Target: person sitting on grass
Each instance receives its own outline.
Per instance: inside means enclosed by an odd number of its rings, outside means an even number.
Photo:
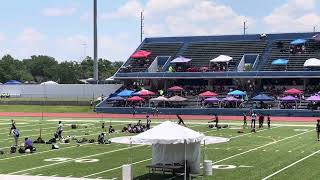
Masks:
[[[110,141],[107,140],[107,137],[105,133],[101,133],[98,137],[98,144],[110,144]]]
[[[25,138],[25,140],[24,144],[25,150],[29,149],[31,153],[33,150],[34,149],[32,140],[28,138]]]
[[[109,129],[109,133],[114,133],[115,131],[115,130],[110,124]]]

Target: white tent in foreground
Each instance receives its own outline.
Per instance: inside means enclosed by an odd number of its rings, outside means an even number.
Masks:
[[[131,136],[112,138],[110,142],[129,144],[145,144],[152,145],[152,164],[156,164],[160,163],[164,164],[181,163],[187,160],[189,166],[192,173],[200,173],[200,154],[201,142],[208,144],[220,143],[230,141],[226,138],[214,137],[205,137],[203,134],[169,121],[167,121],[147,131],[142,133],[135,136]]]
[[[320,60],[315,58],[311,58],[307,60],[306,60],[304,64],[304,67],[320,67]]]

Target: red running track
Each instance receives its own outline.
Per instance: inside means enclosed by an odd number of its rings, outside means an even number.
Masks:
[[[42,117],[42,116],[46,117],[67,118],[128,118],[141,119],[145,119],[146,115],[144,114],[136,114],[133,118],[133,114],[110,114],[102,113],[104,114],[98,113],[52,113],[30,112],[0,112],[0,116],[5,117]],[[318,119],[320,119],[320,116],[319,118],[315,117],[284,117],[272,116],[271,119],[272,121],[291,122],[314,122]],[[214,117],[213,116],[205,115],[181,115],[182,118],[188,120],[210,120]],[[241,116],[219,116],[220,121],[221,120],[241,120],[244,118]],[[168,120],[177,119],[175,115],[158,115],[160,116],[154,118],[165,120],[170,119]],[[248,120],[250,120],[250,117],[248,117]]]

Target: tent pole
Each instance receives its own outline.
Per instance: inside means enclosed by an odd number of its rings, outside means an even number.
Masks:
[[[184,180],[187,180],[187,164],[186,155],[187,157],[186,153],[187,155],[186,150],[186,140],[184,140],[184,148],[185,152],[184,157],[185,155],[184,162],[184,167],[185,165],[184,172],[185,172],[184,175]]]

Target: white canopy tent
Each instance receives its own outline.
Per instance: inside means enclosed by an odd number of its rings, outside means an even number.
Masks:
[[[233,59],[232,57],[225,55],[219,55],[219,56],[209,61],[212,63],[216,63],[223,62],[227,63]]]
[[[315,58],[311,58],[307,60],[306,60],[304,64],[304,67],[320,67],[320,60]]]
[[[47,82],[43,82],[39,85],[58,85],[58,83],[53,81],[45,81]]]
[[[204,134],[195,131],[185,127],[169,121],[167,121],[147,131],[142,133],[135,136],[131,136],[112,138],[111,142],[117,143],[132,144],[143,144],[152,145],[152,164],[156,164],[160,163],[165,164],[180,163],[186,160],[190,169],[191,173],[200,173],[200,164],[201,142],[205,142],[205,144],[209,144],[220,143],[230,141],[226,138],[214,137],[205,137]]]

